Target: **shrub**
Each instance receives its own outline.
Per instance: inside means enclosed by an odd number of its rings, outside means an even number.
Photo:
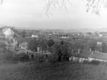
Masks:
[[[56,54],[50,54],[48,57],[48,61],[51,63],[57,62],[58,60],[58,55]]]
[[[29,59],[29,55],[28,55],[24,53],[21,53],[16,55],[13,57],[17,60],[22,61],[28,61]]]
[[[61,61],[65,61],[69,60],[70,54],[71,56],[70,50],[68,44],[63,41],[59,41],[61,42],[55,43],[52,47],[52,51],[50,52],[52,52],[51,56],[48,57],[50,57],[49,60],[50,62],[54,62],[59,61],[60,62]]]
[[[100,61],[94,60],[91,62],[91,64],[98,65],[100,64]]]
[[[39,42],[34,38],[35,39],[31,39],[28,43],[28,49],[33,51],[37,51],[37,48],[39,44]]]
[[[4,50],[6,51],[3,51],[3,54],[1,51],[0,56],[1,63],[2,61],[3,63],[6,62],[17,62],[18,60],[16,56],[16,53],[13,52],[8,50]]]

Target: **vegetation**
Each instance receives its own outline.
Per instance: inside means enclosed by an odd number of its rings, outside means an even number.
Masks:
[[[28,49],[29,49],[36,52],[37,50],[37,46],[38,48],[39,43],[34,37],[32,40],[31,38],[29,42],[28,43]]]
[[[20,36],[22,36],[21,38],[28,43],[27,47],[29,47],[26,49],[30,50],[30,52],[26,52],[26,51],[21,53],[17,55],[14,53],[17,53],[17,50],[16,52],[14,51],[8,53],[12,53],[13,54],[9,54],[5,55],[6,58],[6,55],[9,59],[9,55],[12,60],[12,57],[16,58],[18,60],[23,59],[21,58],[30,60],[30,58],[35,58],[41,61],[41,60],[44,61],[56,62],[59,61],[57,62],[66,61],[70,59],[68,58],[72,56],[79,57],[83,57],[87,58],[93,53],[98,53],[96,52],[102,53],[106,53],[107,51],[106,49],[107,47],[106,41],[103,40],[106,38],[102,39],[104,38],[99,38],[97,33],[97,36],[95,32],[95,34],[91,33],[92,34],[86,33],[85,34],[88,36],[84,36],[84,33],[68,33],[67,34],[62,32],[58,32],[55,34],[53,34],[52,30],[51,32],[41,31],[37,31],[37,32],[32,30],[28,30],[28,33],[27,30],[21,30],[23,31],[18,30],[20,31],[14,29],[15,33],[16,31],[18,35],[18,39],[20,39],[19,35]],[[34,34],[37,33],[38,37],[33,38],[32,39],[31,34]],[[67,35],[63,37],[65,37],[65,38],[61,37],[61,36],[65,35]],[[15,37],[17,40],[17,35]],[[2,43],[1,46],[3,46]],[[6,52],[7,54],[8,52],[8,51]],[[4,51],[3,53],[5,53]],[[67,39],[66,37],[67,36]],[[99,43],[101,44],[98,44]],[[39,54],[41,55],[38,55]]]
[[[33,79],[42,80],[58,80],[64,80],[68,79],[77,80],[79,79],[84,80],[88,79],[99,80],[106,80],[106,63],[103,64],[103,61],[101,64],[99,61],[95,60],[91,61],[93,62],[89,62],[86,60],[85,59],[84,63],[80,63],[76,62],[79,60],[73,62],[73,60],[70,61],[72,62],[67,62],[69,58],[70,56],[70,58],[74,56],[78,59],[78,57],[82,57],[87,59],[93,52],[94,56],[94,57],[98,58],[107,59],[107,55],[103,55],[106,54],[107,43],[100,39],[99,38],[99,37],[95,38],[91,36],[79,36],[78,38],[77,34],[72,36],[72,34],[70,34],[70,38],[65,39],[65,38],[63,39],[59,37],[56,37],[55,35],[50,38],[49,36],[48,38],[48,34],[42,33],[43,38],[39,33],[40,38],[36,38],[28,37],[30,38],[25,38],[26,42],[28,42],[28,48],[27,50],[19,49],[19,52],[15,50],[13,51],[6,49],[6,45],[2,43],[0,45],[0,68],[0,79],[3,80],[7,80],[5,79],[12,80],[29,80]],[[102,42],[102,44],[97,44],[97,42]],[[18,64],[13,64],[13,62],[18,62]],[[21,63],[24,61],[28,61],[29,62]],[[6,64],[9,63],[12,62],[12,64]],[[28,34],[27,32],[25,35]],[[59,35],[59,34],[60,33],[56,34]],[[34,55],[33,56],[33,57],[30,56]],[[33,31],[29,32],[30,33]],[[39,46],[39,51],[38,49]],[[28,49],[28,53],[27,51]]]

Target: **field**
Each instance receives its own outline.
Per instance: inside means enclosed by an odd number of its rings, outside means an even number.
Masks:
[[[23,63],[11,64],[13,63],[6,64],[8,63],[4,64],[1,64],[0,67],[0,80],[107,80],[107,64],[102,63],[96,64],[87,64],[73,63],[69,62],[57,63],[54,64],[50,63],[40,63],[32,62],[26,62],[28,63]]]

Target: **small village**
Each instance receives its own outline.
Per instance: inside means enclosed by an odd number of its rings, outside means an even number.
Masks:
[[[65,54],[69,54],[69,55],[70,56],[66,55],[70,58],[67,60],[71,60],[75,61],[76,60],[75,57],[79,57],[78,58],[77,60],[81,62],[89,60],[88,61],[96,60],[99,61],[107,62],[106,54],[107,52],[106,48],[107,46],[107,41],[106,43],[105,39],[107,36],[105,36],[106,34],[100,32],[90,33],[75,32],[69,33],[71,32],[67,33],[58,31],[57,32],[53,31],[36,31],[36,30],[31,33],[26,31],[24,30],[18,32],[18,30],[14,28],[6,26],[0,29],[0,43],[4,44],[6,46],[2,48],[6,48],[4,49],[8,50],[17,55],[24,55],[19,58],[24,58],[25,55],[28,56],[28,59],[32,59],[33,58],[37,55],[44,55],[44,57],[51,55],[56,51],[57,53],[57,50],[54,50],[54,46],[58,47],[55,45],[55,42],[59,44],[62,41],[65,46],[63,47],[68,48],[69,46],[69,50],[67,48],[67,53],[65,52],[63,53],[62,51],[61,53]],[[86,43],[83,42],[85,41]],[[67,47],[67,43],[68,45]]]
[[[107,0],[0,0],[0,80],[107,80]]]
[[[3,69],[4,71],[0,76],[1,79],[4,80],[7,78],[10,78],[10,80],[18,80],[23,77],[27,80],[33,80],[38,78],[38,80],[46,79],[50,79],[48,76],[48,75],[52,77],[54,75],[52,74],[59,75],[63,75],[63,77],[66,77],[72,79],[74,78],[71,76],[79,76],[75,78],[77,79],[81,77],[80,75],[77,75],[77,71],[78,73],[79,74],[84,75],[83,79],[86,79],[91,77],[96,78],[95,76],[102,75],[103,77],[102,73],[103,71],[106,75],[106,71],[107,57],[107,40],[106,32],[71,32],[60,30],[31,30],[19,29],[8,26],[4,26],[0,28],[0,68],[1,72]],[[8,77],[3,77],[7,74],[4,73],[8,73],[7,76]],[[58,69],[57,72],[56,74],[56,69]],[[100,69],[102,72],[99,72]],[[57,78],[55,75],[54,78]],[[43,76],[44,78],[41,77]],[[60,78],[62,77],[57,77]],[[61,74],[60,72],[61,70]],[[63,70],[63,74],[62,72]]]

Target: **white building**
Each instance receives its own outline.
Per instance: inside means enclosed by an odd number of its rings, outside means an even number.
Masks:
[[[39,36],[37,35],[33,35],[32,33],[31,37],[34,38],[39,38]]]

